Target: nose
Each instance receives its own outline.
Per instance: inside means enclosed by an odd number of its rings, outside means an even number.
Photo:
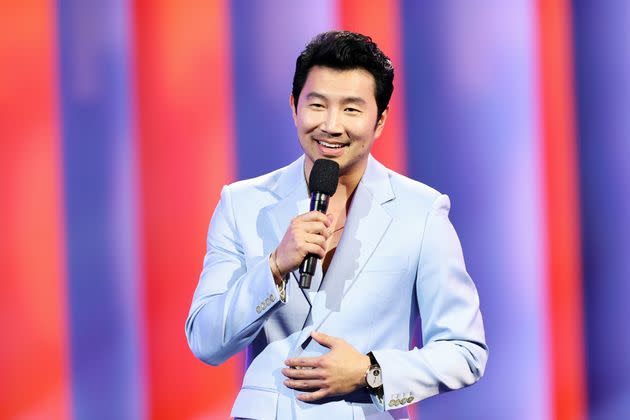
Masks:
[[[337,137],[341,135],[343,131],[341,127],[340,120],[336,111],[331,109],[327,113],[326,117],[321,126],[321,130],[331,136]]]

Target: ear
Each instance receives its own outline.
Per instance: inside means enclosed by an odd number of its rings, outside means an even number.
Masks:
[[[291,94],[290,97],[290,105],[292,113],[293,120],[295,125],[297,126],[297,120],[296,105],[293,94]]]
[[[374,137],[375,139],[379,137],[380,137],[381,134],[385,125],[385,123],[387,119],[389,111],[389,105],[383,112],[377,122],[375,128],[375,133]]]

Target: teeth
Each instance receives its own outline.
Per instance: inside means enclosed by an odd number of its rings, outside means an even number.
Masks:
[[[325,146],[325,147],[334,148],[340,148],[344,146],[342,145],[338,145],[329,143],[322,141],[318,141],[318,143]]]

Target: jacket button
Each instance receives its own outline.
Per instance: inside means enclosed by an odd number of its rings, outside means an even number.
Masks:
[[[393,407],[394,405],[394,400],[392,400],[394,399],[390,400],[389,405],[389,407]]]
[[[271,302],[274,302],[275,300],[275,296],[272,294],[270,294],[269,298]]]
[[[260,305],[256,307],[256,312],[259,313],[263,310],[262,309]]]
[[[411,396],[407,398],[407,403],[411,403],[413,400],[413,396]]]

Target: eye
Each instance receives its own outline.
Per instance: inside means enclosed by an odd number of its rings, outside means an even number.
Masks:
[[[314,108],[324,108],[324,105],[320,103],[311,103],[310,102],[309,107]]]
[[[350,107],[349,107],[345,108],[346,113],[347,112],[354,113],[358,113],[362,112],[358,109]]]

